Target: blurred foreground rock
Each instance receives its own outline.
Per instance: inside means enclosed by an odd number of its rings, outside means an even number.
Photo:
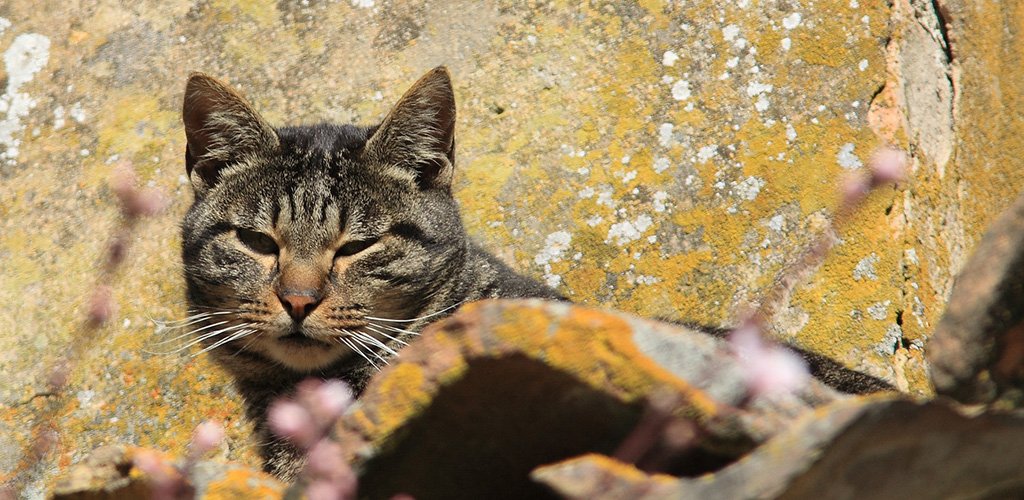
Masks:
[[[892,392],[860,397],[842,395],[814,380],[798,392],[751,395],[737,358],[721,339],[676,325],[646,320],[627,314],[559,303],[532,300],[479,302],[434,325],[377,376],[335,427],[336,437],[359,472],[359,497],[388,498],[402,493],[421,500],[451,498],[940,498],[1009,498],[1024,494],[1024,413],[966,411],[947,401],[914,402]],[[130,466],[133,449],[107,448],[75,467],[57,485],[57,499],[149,498],[148,479]],[[192,478],[199,493],[210,498],[268,498],[283,494],[283,486],[257,472],[205,462]],[[291,486],[290,495],[302,495],[301,486]]]
[[[734,357],[719,340],[692,330],[622,314],[559,303],[535,301],[490,301],[467,305],[453,317],[430,327],[419,340],[401,352],[400,360],[375,378],[338,428],[341,444],[363,468],[359,492],[375,499],[406,492],[416,498],[529,498],[544,492],[527,478],[534,467],[588,452],[613,453],[638,425],[647,399],[668,393],[679,399],[671,414],[693,424],[691,443],[681,443],[665,465],[684,473],[708,472],[730,462],[784,429],[801,414],[841,396],[815,381],[800,393],[757,397],[742,409],[735,407],[749,396]],[[650,444],[652,450],[663,440],[657,428]]]
[[[181,478],[180,472],[172,466],[169,458],[159,452],[133,447],[109,446],[96,450],[79,464],[73,467],[55,484],[53,500],[92,500],[145,499],[152,498],[152,479],[134,465],[133,460],[141,453],[149,453],[168,461],[164,469],[168,476],[176,480]],[[252,470],[241,465],[210,462],[200,462],[195,465],[195,471],[189,478],[196,498],[224,500],[245,499],[279,499],[284,491],[284,485],[266,474]]]
[[[582,499],[719,498],[838,499],[895,498],[1020,498],[1024,493],[1024,414],[965,415],[941,402],[918,403],[880,398],[837,402],[801,418],[788,429],[738,462],[708,475],[678,479],[665,476],[648,476],[606,457],[591,455],[536,469],[532,476],[560,493],[563,498]]]
[[[967,403],[994,403],[998,398],[1003,406],[1020,407],[1024,402],[1024,194],[1009,209],[1004,212],[988,230],[958,277],[946,311],[927,349],[928,359],[932,365],[932,376],[938,392]]]

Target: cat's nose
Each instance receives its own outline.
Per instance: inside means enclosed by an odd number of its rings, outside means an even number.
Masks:
[[[312,290],[283,290],[278,295],[284,309],[295,322],[301,322],[317,307],[320,302],[319,294]]]

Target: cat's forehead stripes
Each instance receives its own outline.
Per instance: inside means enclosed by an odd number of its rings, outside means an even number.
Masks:
[[[331,246],[338,237],[343,221],[345,211],[340,205],[338,200],[332,196],[332,189],[323,183],[317,182],[308,182],[298,184],[278,197],[279,214],[275,223],[275,229],[285,240],[288,247],[297,254],[310,254],[320,252]]]

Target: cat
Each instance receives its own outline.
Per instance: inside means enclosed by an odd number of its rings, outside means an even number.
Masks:
[[[517,273],[467,238],[451,188],[455,142],[455,100],[448,70],[439,66],[422,77],[401,98],[379,126],[321,125],[273,128],[243,98],[220,81],[203,74],[193,74],[186,85],[183,113],[186,141],[185,168],[195,196],[182,224],[182,252],[188,305],[201,325],[196,329],[214,359],[233,376],[261,442],[272,441],[264,422],[268,404],[308,376],[343,379],[358,393],[381,364],[426,324],[448,314],[461,303],[488,298],[535,298],[566,300],[554,289]],[[269,471],[291,478],[287,446],[272,444],[262,451]]]
[[[442,66],[429,71],[402,96],[379,125],[369,127],[327,124],[274,128],[239,94],[209,75],[193,74],[186,85],[183,112],[186,141],[185,168],[195,196],[182,224],[182,250],[187,298],[198,335],[215,361],[229,372],[244,401],[247,416],[253,423],[267,471],[285,479],[294,479],[302,460],[295,449],[272,437],[265,422],[268,405],[308,376],[342,379],[358,393],[382,364],[427,324],[446,316],[463,303],[488,298],[534,298],[566,300],[558,291],[517,273],[472,242],[465,233],[451,188],[455,158],[455,102],[449,71]],[[844,374],[840,379],[862,381],[851,392],[887,389],[882,381],[830,364]]]

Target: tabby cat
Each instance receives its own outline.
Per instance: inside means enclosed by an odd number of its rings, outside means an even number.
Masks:
[[[185,278],[195,331],[214,359],[232,374],[256,429],[267,470],[285,479],[293,478],[301,461],[294,449],[272,438],[266,426],[267,405],[308,376],[343,379],[359,392],[379,366],[427,324],[451,313],[461,303],[487,298],[538,298],[565,300],[557,291],[516,273],[467,238],[451,188],[454,167],[455,103],[448,70],[440,67],[428,72],[405,93],[379,126],[325,125],[273,128],[237,93],[208,75],[193,74],[185,90],[183,117],[187,141],[186,169],[196,197],[182,224]],[[866,392],[890,388],[883,381],[845,369],[829,359],[802,351],[814,374],[839,390]]]
[[[451,188],[454,165],[455,100],[448,71],[441,66],[427,73],[406,92],[379,126],[323,125],[273,128],[237,93],[208,75],[194,74],[187,83],[182,111],[187,139],[186,170],[196,197],[182,224],[184,265],[188,303],[200,322],[197,331],[215,360],[232,374],[262,443],[270,441],[264,418],[268,404],[307,376],[344,379],[358,392],[379,366],[426,324],[446,315],[462,303],[487,298],[535,297],[562,300],[557,291],[516,273],[467,238]],[[289,478],[294,472],[288,447],[270,442],[263,450],[269,471]]]

